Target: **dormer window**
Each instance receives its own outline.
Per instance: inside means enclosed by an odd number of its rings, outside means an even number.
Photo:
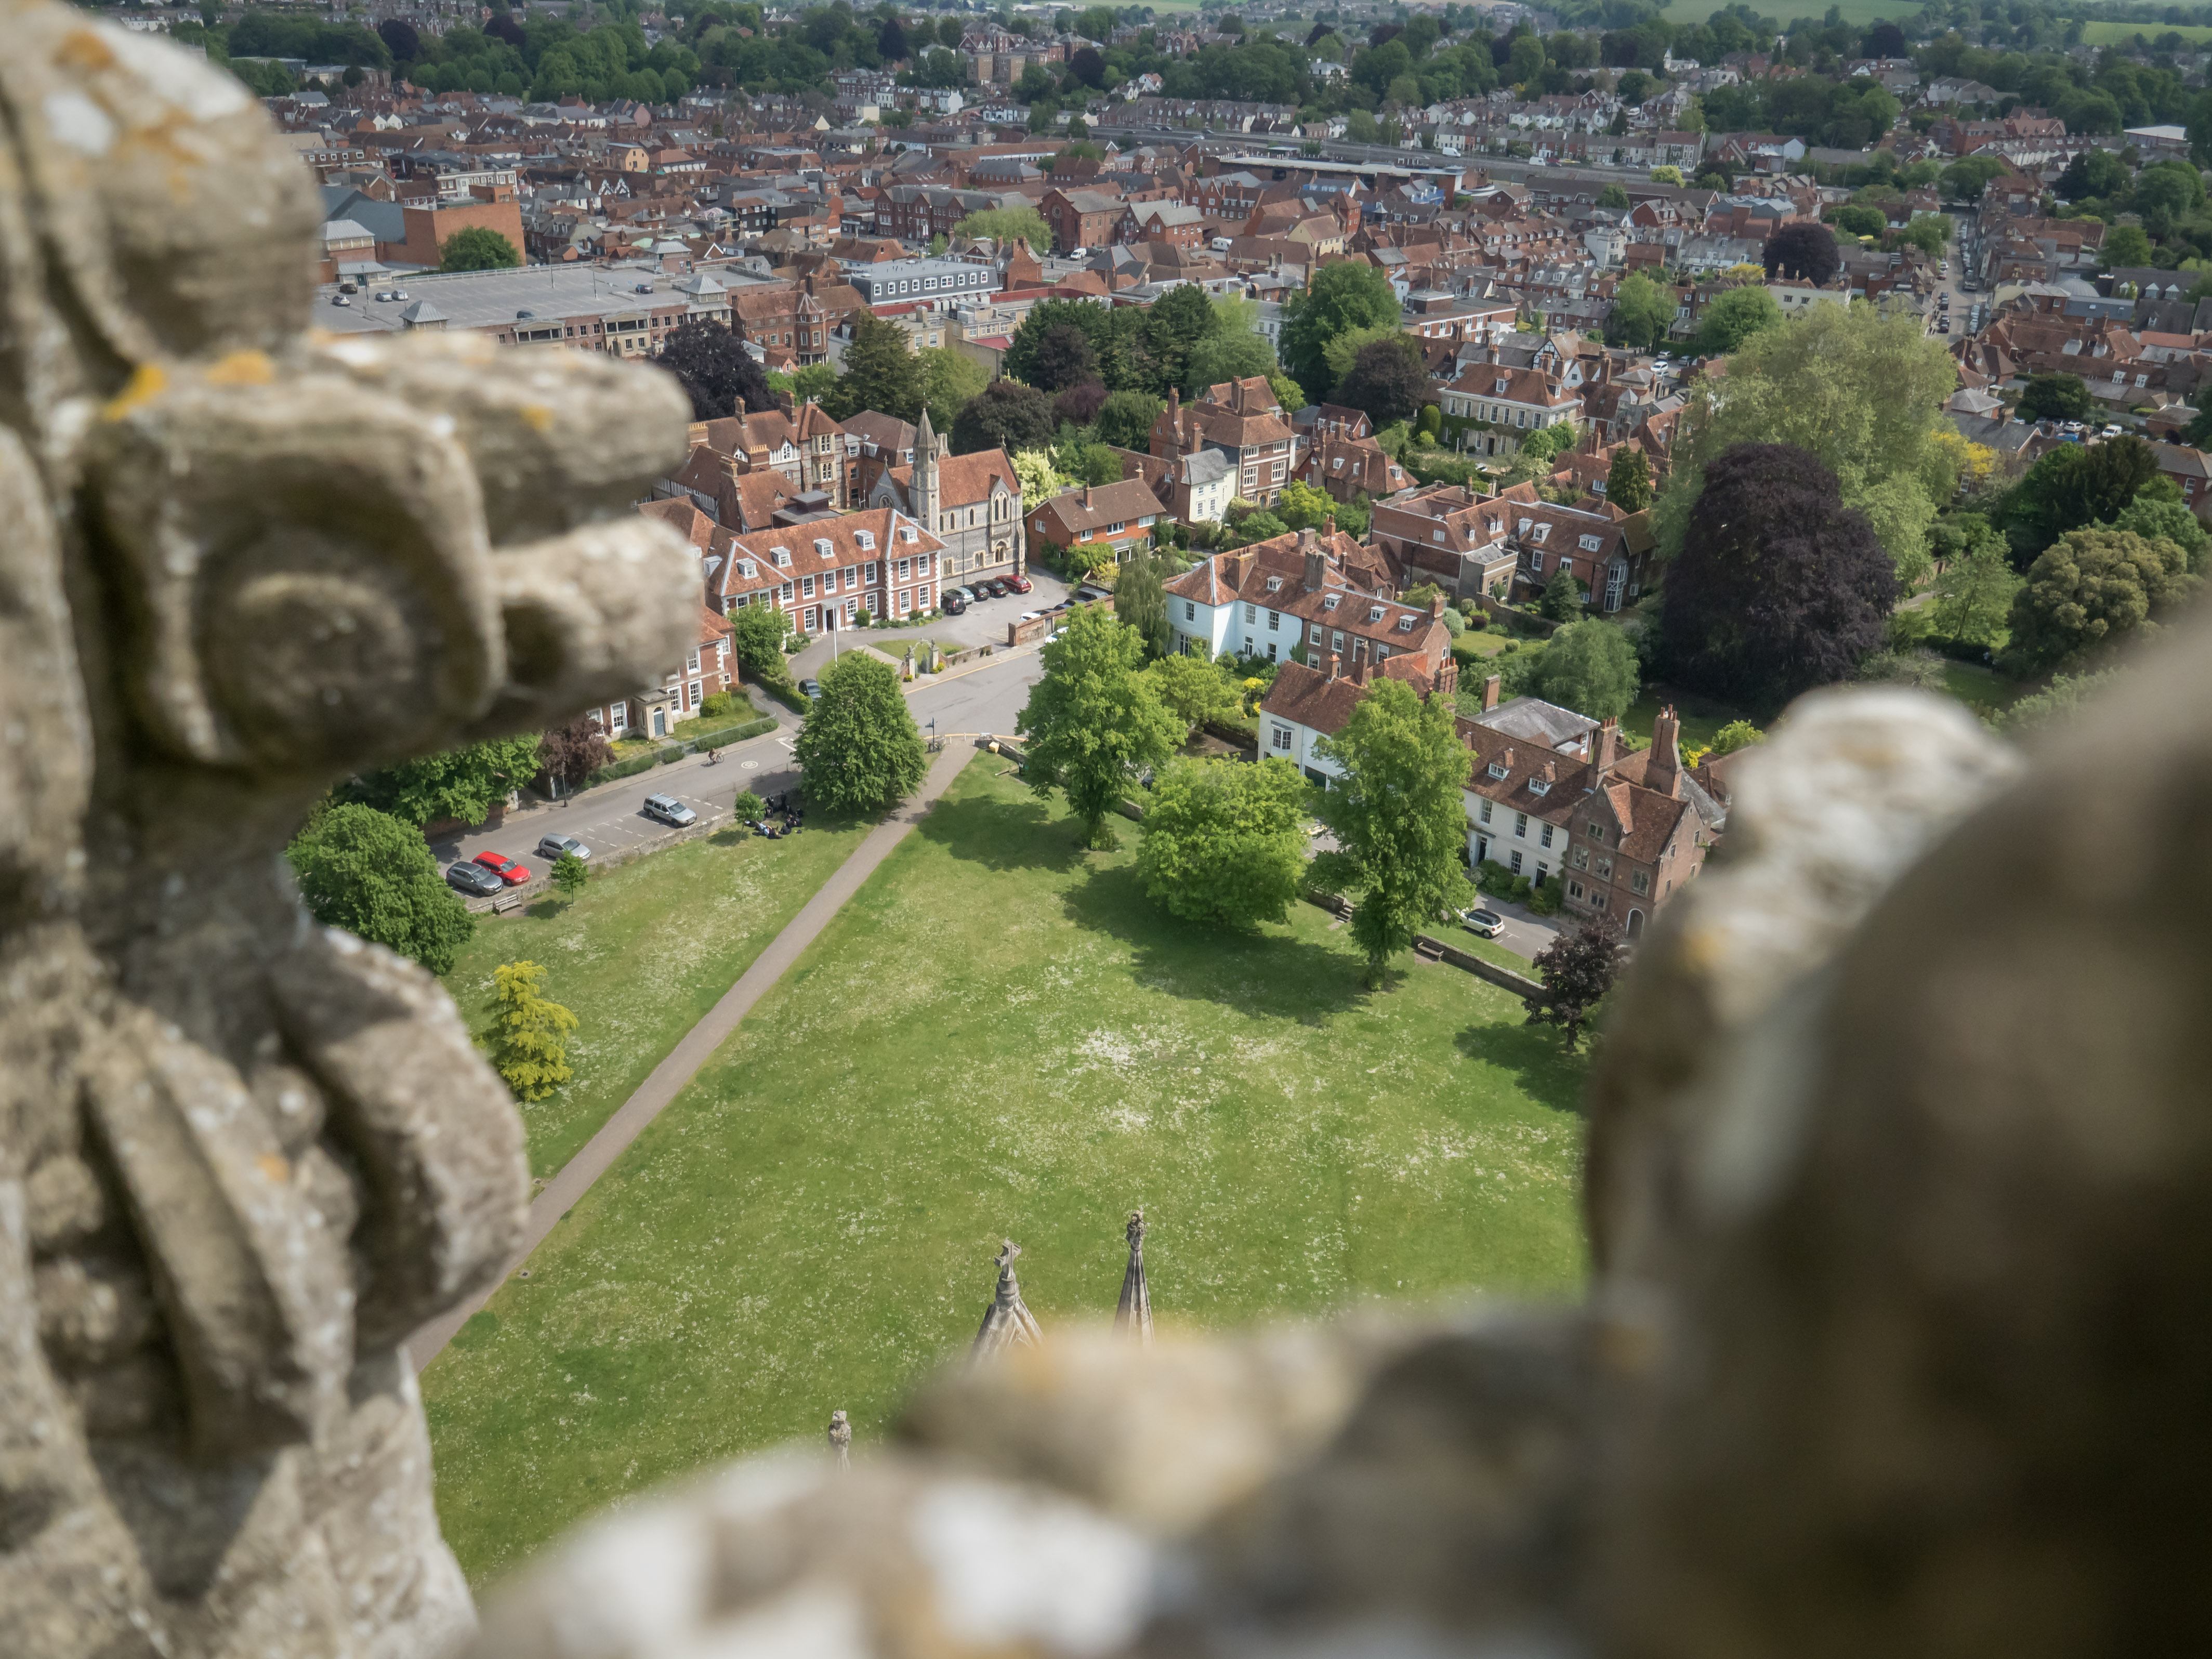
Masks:
[[[914,543],[919,540],[916,527],[909,524],[901,526],[901,538],[907,543]]]
[[[1412,631],[1415,624],[1416,618],[1413,616],[1409,615],[1400,617],[1398,626],[1400,630],[1408,632]]]
[[[815,538],[813,545],[818,556],[825,559],[830,559],[836,556],[833,542],[826,538]]]
[[[1579,538],[1578,544],[1583,550],[1595,552],[1601,547],[1601,538],[1595,535],[1584,535]]]
[[[875,546],[875,541],[872,532],[863,530],[854,532],[854,540],[857,547],[863,550],[872,550]]]
[[[1265,591],[1272,593],[1280,589],[1283,580],[1280,576],[1270,576],[1266,580]]]
[[[1516,533],[1521,536],[1525,537],[1528,535],[1533,523],[1533,520],[1524,517],[1517,520]]]
[[[786,568],[790,565],[792,557],[790,550],[780,545],[771,547],[770,551],[776,567]]]
[[[1547,539],[1550,526],[1549,523],[1536,525],[1531,533],[1531,539],[1540,544]]]
[[[1326,611],[1333,611],[1337,608],[1339,601],[1339,596],[1332,594],[1325,598],[1322,608]]]
[[[1486,769],[1489,776],[1496,780],[1504,780],[1509,776],[1509,768],[1504,764],[1497,762],[1492,762]]]
[[[1381,621],[1384,615],[1384,608],[1378,605],[1370,607],[1368,619],[1370,623]]]
[[[1548,780],[1539,777],[1531,777],[1526,784],[1530,793],[1540,796],[1547,793],[1551,785]]]
[[[752,560],[746,559],[738,561],[740,572],[744,577],[749,580],[756,579],[757,574],[757,567]]]

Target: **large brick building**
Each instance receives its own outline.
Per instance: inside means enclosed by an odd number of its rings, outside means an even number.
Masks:
[[[1149,453],[1161,460],[1172,461],[1206,448],[1220,452],[1230,462],[1237,497],[1265,505],[1273,505],[1290,477],[1296,441],[1286,415],[1267,379],[1257,376],[1210,386],[1201,398],[1186,406],[1172,387],[1166,407],[1157,416],[1150,435]]]
[[[943,543],[896,508],[882,507],[784,526],[732,538],[723,560],[708,578],[711,603],[726,615],[747,605],[771,605],[782,611],[800,631],[816,634],[833,611],[840,625],[853,625],[861,608],[876,616],[932,611],[936,607]]]
[[[1026,549],[1020,483],[1005,452],[994,449],[952,457],[945,441],[933,432],[926,410],[915,436],[912,465],[890,467],[877,480],[869,497],[872,507],[898,507],[931,531],[944,545],[943,575],[954,581],[1020,574],[1026,565]]]

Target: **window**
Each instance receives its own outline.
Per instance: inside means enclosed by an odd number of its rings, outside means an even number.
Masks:
[[[696,680],[690,681],[688,688],[689,698],[688,706],[696,709],[702,699],[702,682]]]
[[[701,662],[701,654],[699,650],[696,648],[690,652],[687,660],[686,673],[696,673],[700,671]]]
[[[1493,803],[1486,798],[1481,801],[1479,814],[1480,822],[1487,824],[1492,821],[1493,811]]]
[[[1606,839],[1607,831],[1604,826],[1596,821],[1589,821],[1587,827],[1589,837],[1595,842],[1602,845]]]
[[[854,532],[854,539],[856,546],[862,550],[873,550],[875,544],[872,532],[862,530]]]
[[[626,703],[618,702],[611,706],[611,729],[616,732],[621,732],[626,729],[628,723],[628,707]]]
[[[1581,869],[1589,868],[1589,854],[1587,848],[1577,846],[1571,850],[1570,861],[1577,868]]]
[[[1586,534],[1578,538],[1578,546],[1584,550],[1594,552],[1599,550],[1601,545],[1601,538],[1597,536]]]
[[[1526,838],[1528,822],[1528,817],[1527,812],[1516,812],[1514,834],[1516,838]]]
[[[1551,848],[1553,843],[1554,826],[1547,823],[1540,825],[1540,843],[1543,848]]]
[[[1580,900],[1585,896],[1585,890],[1579,881],[1570,881],[1568,884],[1568,895],[1571,899]]]
[[[780,568],[787,568],[791,561],[790,550],[779,545],[772,547],[770,550],[775,565]]]
[[[1532,551],[1530,555],[1530,565],[1532,572],[1540,574],[1544,568],[1544,556],[1541,551]]]
[[[1332,630],[1330,635],[1330,650],[1341,655],[1345,647],[1345,635],[1340,631]]]
[[[1256,619],[1256,608],[1255,605],[1248,603],[1243,607],[1245,622],[1248,625],[1255,623]]]
[[[1632,872],[1631,884],[1632,890],[1639,895],[1648,894],[1650,888],[1650,878],[1648,873],[1642,870],[1637,870]]]
[[[803,597],[810,599],[815,596],[815,578],[808,576],[802,579],[801,586]]]
[[[1271,609],[1267,613],[1267,627],[1269,632],[1278,632],[1281,614]]]
[[[1486,769],[1489,776],[1494,779],[1503,780],[1509,775],[1509,769],[1502,762],[1493,762],[1489,763]]]
[[[1273,724],[1271,727],[1271,747],[1279,751],[1288,751],[1291,745],[1291,732],[1285,726]]]
[[[1184,609],[1185,614],[1185,621],[1194,621],[1195,613],[1194,602],[1186,601]]]
[[[1601,857],[1596,860],[1595,866],[1595,874],[1601,878],[1611,880],[1613,870],[1613,860],[1608,857]]]
[[[1523,856],[1520,851],[1515,850],[1510,854],[1510,867],[1511,873],[1517,876],[1522,872]]]
[[[897,615],[905,616],[911,609],[911,589],[899,589],[896,595]]]

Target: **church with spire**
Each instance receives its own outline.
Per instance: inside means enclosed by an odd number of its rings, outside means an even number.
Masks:
[[[998,448],[954,457],[946,441],[935,433],[926,410],[917,431],[912,465],[889,469],[878,477],[866,503],[871,507],[896,507],[935,535],[944,545],[943,577],[947,586],[1025,574],[1026,556],[1020,482],[1007,455]]]

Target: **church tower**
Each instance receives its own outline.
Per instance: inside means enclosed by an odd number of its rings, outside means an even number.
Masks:
[[[918,431],[910,499],[914,515],[926,530],[933,534],[939,531],[939,446],[925,407]]]

